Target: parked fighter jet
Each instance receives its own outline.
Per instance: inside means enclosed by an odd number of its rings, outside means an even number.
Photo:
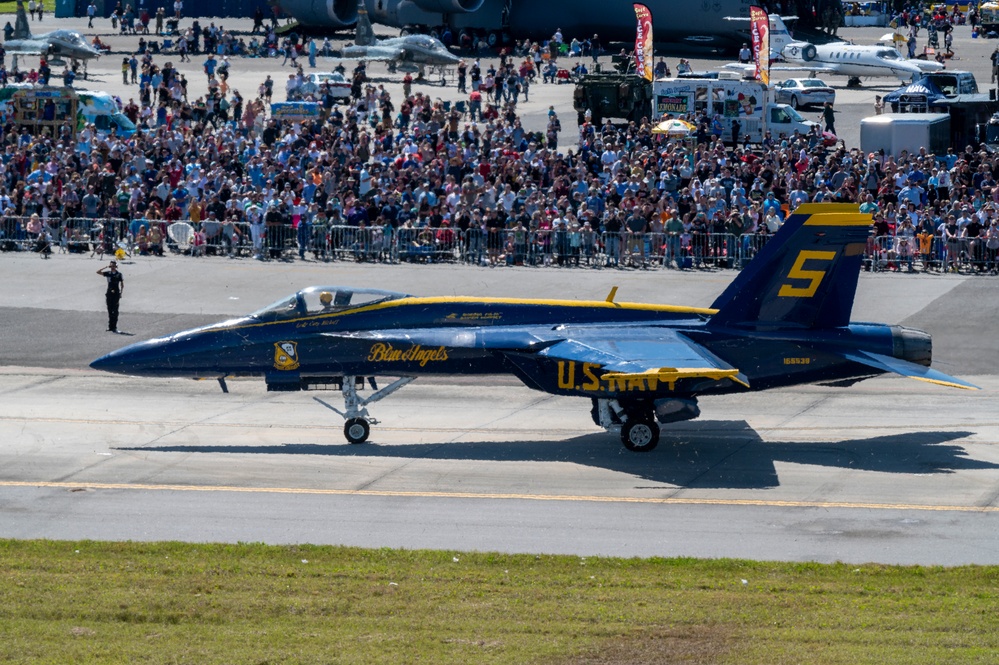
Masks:
[[[616,302],[614,289],[605,301],[584,301],[412,296],[399,293],[336,287],[310,287],[246,317],[131,345],[92,362],[92,368],[123,374],[217,379],[226,392],[226,376],[263,376],[270,390],[301,390],[334,386],[344,394],[345,437],[353,444],[367,440],[372,422],[366,408],[423,374],[514,374],[530,388],[554,394],[590,398],[594,423],[619,433],[627,449],[646,452],[657,445],[662,424],[698,417],[698,397],[826,381],[849,382],[886,372],[956,387],[975,389],[971,384],[931,369],[931,337],[925,332],[894,325],[850,322],[850,314],[872,219],[850,204],[803,204],[708,309]],[[370,376],[402,377],[368,396],[361,399],[357,389]]]
[[[84,36],[77,31],[61,29],[35,36],[31,35],[23,2],[18,0],[15,24],[12,39],[5,41],[3,45],[6,51],[14,56],[14,70],[17,66],[17,57],[23,55],[36,55],[46,57],[50,64],[61,65],[67,60],[85,63],[100,56],[100,52],[88,44]]]
[[[419,72],[419,76],[424,77],[426,67],[441,70],[456,66],[461,59],[450,52],[442,42],[428,35],[414,34],[379,41],[375,36],[363,4],[358,11],[358,18],[355,35],[355,45],[346,47],[343,51],[343,60],[375,61],[389,62],[390,71]]]

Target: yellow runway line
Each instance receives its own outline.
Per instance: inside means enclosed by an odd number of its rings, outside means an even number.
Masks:
[[[920,504],[884,504],[864,502],[832,502],[754,499],[738,499],[626,497],[575,495],[549,495],[514,493],[363,490],[304,488],[213,486],[124,483],[23,481],[0,481],[0,488],[46,488],[76,490],[172,491],[181,492],[216,492],[262,494],[288,494],[334,496],[508,500],[677,505],[728,506],[791,508],[852,509],[947,512],[999,513],[999,506],[926,505]]]

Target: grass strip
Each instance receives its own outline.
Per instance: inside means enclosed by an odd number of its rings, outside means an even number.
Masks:
[[[592,558],[249,544],[128,543],[0,540],[0,663],[436,663],[585,664],[622,663],[855,664],[862,663],[994,663],[999,661],[999,567],[944,568],[770,563],[728,560]]]
[[[56,5],[56,0],[43,0],[44,12],[43,22],[39,24],[38,21],[28,19],[33,33],[40,33],[55,29],[55,27],[50,27],[46,30],[41,29],[45,24],[45,19],[53,19]],[[4,2],[0,2],[0,14],[16,14],[16,0],[11,0]],[[24,4],[26,11],[28,8],[28,1],[24,0]]]

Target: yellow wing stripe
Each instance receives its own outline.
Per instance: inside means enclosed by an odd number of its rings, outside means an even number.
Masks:
[[[830,213],[859,213],[859,205],[850,203],[803,203],[794,210],[792,214],[812,215]]]
[[[963,385],[958,383],[923,377],[907,376],[907,378],[911,378],[916,380],[939,385],[961,389],[975,391],[981,389],[976,386]]]
[[[869,226],[873,223],[871,214],[852,213],[833,213],[831,214],[813,214],[804,222],[804,226]]]
[[[741,378],[739,369],[699,368],[676,368],[665,367],[654,370],[634,373],[622,372],[610,372],[603,374],[601,378],[610,380],[625,379],[652,379],[669,384],[669,389],[673,390],[677,381],[682,379],[701,378],[706,378],[718,381],[729,379],[748,388],[750,386]]]

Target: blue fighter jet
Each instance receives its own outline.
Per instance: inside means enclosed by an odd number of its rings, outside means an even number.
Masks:
[[[849,322],[871,218],[850,204],[803,204],[708,309],[616,302],[614,289],[605,301],[589,301],[415,296],[368,289],[313,286],[245,317],[134,344],[93,361],[92,368],[134,376],[216,378],[226,392],[226,376],[262,376],[270,390],[338,389],[344,396],[345,437],[353,444],[367,441],[373,420],[365,408],[422,375],[513,374],[531,389],[591,399],[593,422],[620,435],[624,446],[633,451],[650,451],[659,443],[660,425],[699,417],[698,397],[819,382],[850,382],[887,372],[954,387],[976,389],[974,385],[931,369],[931,339],[928,333],[896,325]],[[362,399],[365,377],[399,377],[379,390],[371,378],[372,394]]]

